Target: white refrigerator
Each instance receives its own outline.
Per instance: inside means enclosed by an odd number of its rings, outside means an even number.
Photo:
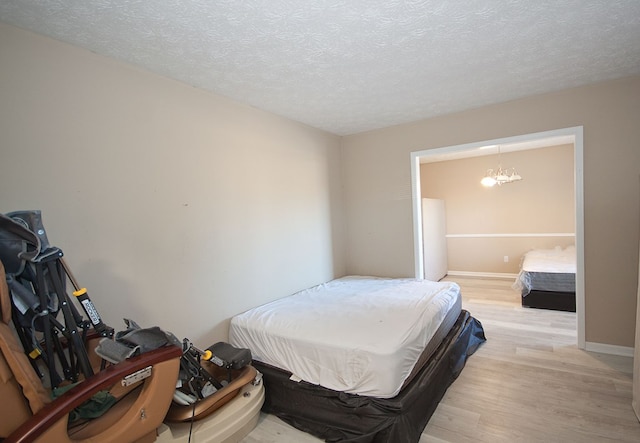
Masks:
[[[423,237],[423,250],[424,278],[428,280],[438,281],[444,277],[448,273],[447,258],[446,223],[445,206],[444,200],[436,199],[422,198],[422,205]]]

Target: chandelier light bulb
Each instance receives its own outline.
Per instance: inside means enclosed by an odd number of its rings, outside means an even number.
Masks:
[[[493,187],[497,182],[493,177],[489,176],[485,176],[481,181],[481,184],[486,187]]]

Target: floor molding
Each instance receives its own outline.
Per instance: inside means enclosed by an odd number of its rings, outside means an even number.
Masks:
[[[508,279],[515,280],[518,274],[508,273],[497,273],[481,272],[459,271],[453,271],[449,270],[451,271],[447,271],[447,275],[452,276],[466,277],[483,278],[493,278]]]
[[[628,357],[634,357],[634,347],[629,347],[599,343],[590,342],[586,342],[585,350],[588,351],[621,356]]]

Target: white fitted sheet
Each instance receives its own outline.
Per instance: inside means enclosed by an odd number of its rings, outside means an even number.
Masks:
[[[561,248],[549,249],[531,250],[525,254],[522,265],[522,270],[530,272],[565,273],[576,273],[576,254],[575,247],[571,246],[563,249]]]
[[[250,349],[255,360],[292,372],[292,377],[335,390],[361,395],[389,398],[397,395],[425,347],[449,311],[460,296],[460,287],[455,283],[408,279],[385,279],[370,277],[350,276],[319,285],[253,309],[232,318],[230,328],[230,344]]]

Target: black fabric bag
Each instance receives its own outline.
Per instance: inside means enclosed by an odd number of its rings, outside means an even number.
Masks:
[[[32,211],[23,211],[4,214],[0,214],[0,259],[4,265],[6,274],[17,275],[23,272],[26,261],[35,261],[43,249],[49,248],[47,237],[42,224],[41,211],[36,210]],[[43,234],[39,235],[35,232],[40,232]]]

